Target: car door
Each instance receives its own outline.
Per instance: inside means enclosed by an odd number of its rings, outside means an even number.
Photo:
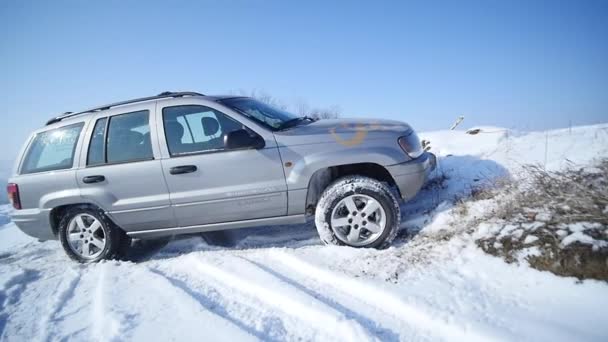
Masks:
[[[229,150],[224,147],[224,135],[232,131],[245,128],[252,134],[256,134],[228,115],[215,108],[204,105],[190,104],[163,106],[159,104],[159,132],[164,132],[164,139],[160,139],[164,155],[162,162],[171,200],[178,223],[180,227],[271,217],[283,216],[287,214],[287,189],[279,153],[273,136],[266,135],[265,147],[260,149],[245,149]]]
[[[118,225],[127,231],[132,231],[176,227],[176,221],[172,210],[167,187],[162,169],[158,144],[153,144],[157,136],[155,128],[155,103],[132,105],[125,109],[113,109],[98,115],[94,119],[84,140],[88,142],[81,154],[81,166],[77,171],[77,180],[83,198],[97,204],[106,211]]]

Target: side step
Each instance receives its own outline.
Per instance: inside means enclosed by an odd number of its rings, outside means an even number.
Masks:
[[[130,237],[141,238],[154,238],[166,236],[197,233],[222,230],[253,227],[298,224],[303,224],[307,222],[304,214],[297,215],[294,215],[257,219],[246,220],[230,222],[206,224],[193,226],[169,228],[126,232]]]

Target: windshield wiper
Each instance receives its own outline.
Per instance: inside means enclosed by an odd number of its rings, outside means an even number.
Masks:
[[[306,120],[313,122],[317,120],[307,116],[302,116],[304,117],[299,117],[288,120],[282,123],[278,128],[278,130],[285,130],[292,127],[296,126],[300,123]]]

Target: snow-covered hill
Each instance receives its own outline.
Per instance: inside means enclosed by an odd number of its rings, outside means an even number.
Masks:
[[[199,237],[176,240],[154,252],[141,248],[135,255],[137,262],[107,262],[84,266],[68,261],[57,242],[38,242],[22,234],[6,218],[7,206],[0,211],[0,257],[0,340],[15,341],[45,340],[232,340],[493,340],[591,340],[604,341],[608,339],[608,285],[604,282],[563,278],[522,265],[510,264],[484,253],[467,230],[454,231],[448,223],[454,216],[452,210],[456,201],[466,200],[471,192],[505,177],[518,177],[522,165],[533,163],[555,170],[576,165],[585,166],[600,158],[608,158],[608,124],[546,132],[523,133],[485,126],[477,136],[459,131],[429,132],[420,136],[430,140],[440,162],[435,178],[413,201],[403,206],[404,219],[402,231],[391,248],[380,251],[321,245],[312,226],[297,226],[249,229],[231,233],[233,245],[229,247],[210,246]]]

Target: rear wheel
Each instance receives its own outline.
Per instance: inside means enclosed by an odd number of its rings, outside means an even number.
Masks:
[[[317,205],[315,217],[315,223],[321,239],[327,244],[346,245],[354,247],[362,247],[383,248],[389,245],[396,235],[400,221],[400,211],[398,201],[388,187],[383,183],[371,178],[360,176],[347,176],[336,181],[327,188],[322,195]]]
[[[113,224],[101,210],[94,209],[87,207],[74,207],[66,212],[59,224],[58,234],[63,248],[70,258],[79,262],[84,263],[95,262],[100,260],[117,258],[121,252],[125,252],[125,246],[130,240],[122,230]]]

